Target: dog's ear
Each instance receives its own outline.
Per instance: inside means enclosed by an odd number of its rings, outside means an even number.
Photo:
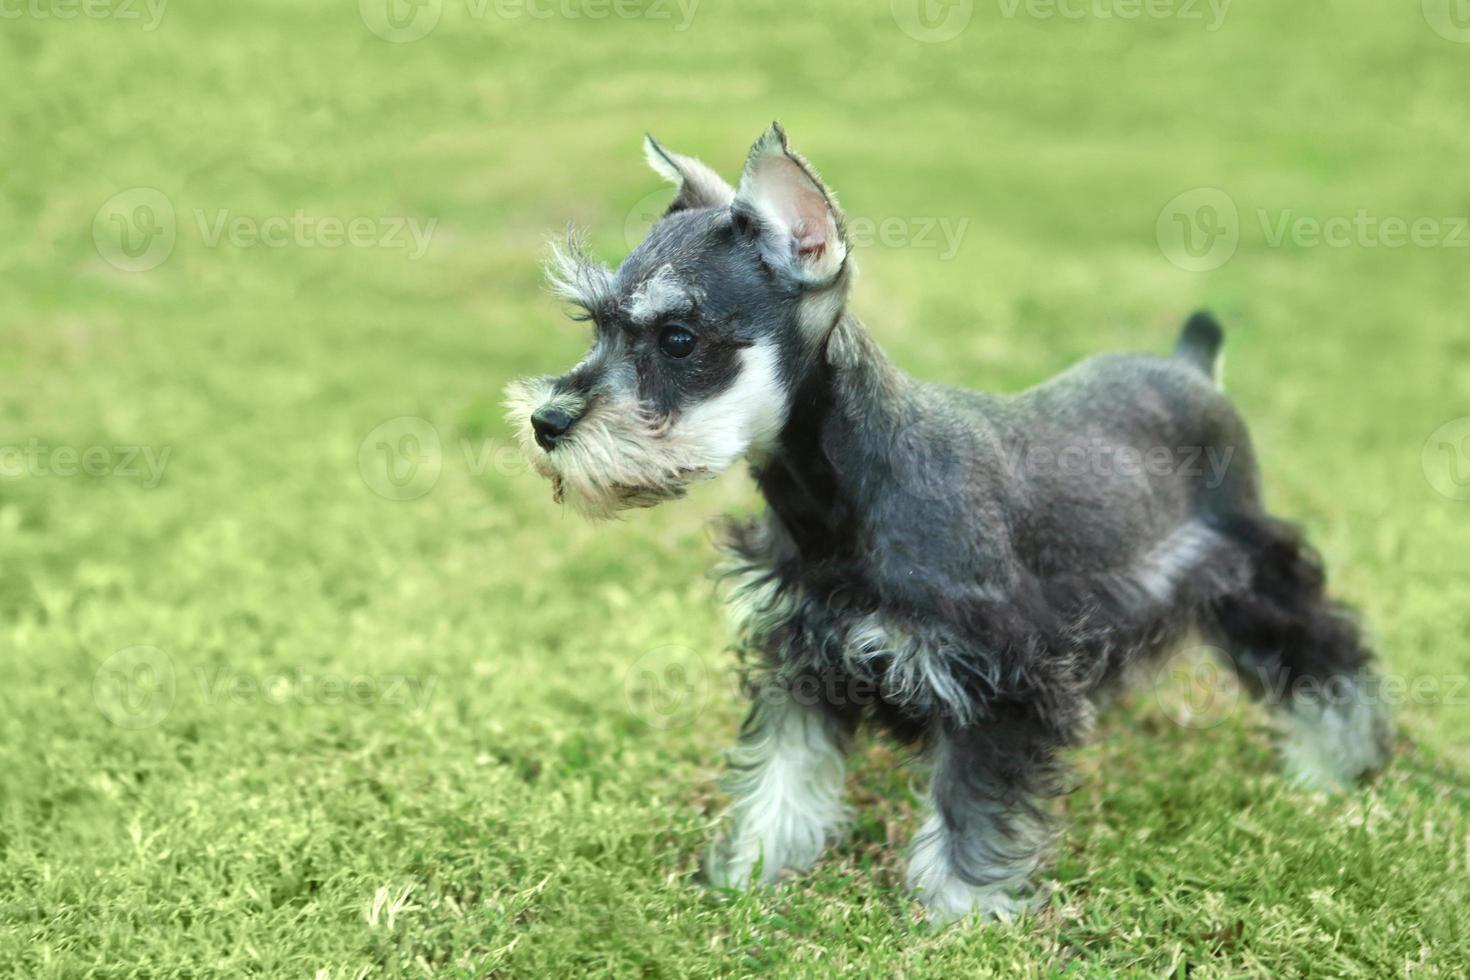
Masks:
[[[828,285],[841,271],[848,252],[842,213],[835,200],[806,161],[788,145],[784,130],[774,122],[752,147],[731,207],[737,226],[756,236],[768,265],[805,286]]]
[[[712,169],[697,159],[668,151],[649,134],[645,136],[644,147],[645,157],[651,168],[662,177],[680,189],[668,210],[672,212],[689,209],[720,208],[730,205],[735,193],[734,189]]]

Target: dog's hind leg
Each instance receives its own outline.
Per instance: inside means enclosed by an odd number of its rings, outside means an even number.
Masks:
[[[1321,560],[1294,526],[1257,512],[1233,515],[1221,521],[1222,530],[1245,552],[1251,571],[1248,587],[1214,601],[1204,624],[1206,632],[1229,654],[1245,685],[1279,711],[1286,730],[1280,747],[1287,772],[1298,783],[1317,789],[1340,789],[1385,763],[1391,749],[1392,725],[1371,667],[1372,657],[1351,609],[1327,597]]]
[[[806,870],[845,826],[847,813],[842,798],[847,746],[857,718],[851,713],[772,681],[759,691],[730,758],[731,774],[726,784],[734,798],[728,815],[729,831],[712,849],[706,864],[710,883],[724,888],[774,882],[782,869]]]
[[[933,769],[930,810],[914,841],[907,879],[934,922],[946,923],[975,912],[983,918],[1008,919],[1032,903],[1023,895],[1041,862],[1051,835],[1043,800],[1058,793],[1057,739],[1019,709],[1013,712],[1003,710],[973,726],[942,730],[932,747]]]

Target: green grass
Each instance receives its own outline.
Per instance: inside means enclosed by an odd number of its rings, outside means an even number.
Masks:
[[[352,3],[171,4],[154,32],[135,21],[22,17],[2,21],[0,220],[0,446],[169,450],[164,471],[65,476],[65,458],[0,472],[0,974],[9,976],[722,975],[848,971],[876,976],[1201,975],[1456,976],[1470,968],[1470,688],[1470,504],[1436,493],[1420,462],[1431,432],[1470,411],[1467,248],[1272,245],[1267,232],[1280,215],[1440,218],[1470,213],[1462,170],[1470,145],[1463,85],[1470,49],[1430,31],[1418,3],[1235,4],[1217,31],[1187,19],[1042,18],[986,2],[954,41],[920,44],[899,31],[887,5],[699,4],[692,20],[475,18],[468,0],[447,0],[434,33],[408,44],[372,35]],[[587,338],[540,288],[541,243],[570,220],[589,227],[595,251],[616,260],[635,205],[659,187],[638,153],[643,130],[732,174],[752,139],[777,116],[858,217],[968,222],[956,250],[876,243],[861,249],[856,307],[900,366],[935,379],[1002,390],[1024,386],[1104,348],[1163,349],[1190,308],[1213,306],[1230,329],[1228,386],[1254,427],[1276,509],[1309,525],[1344,595],[1365,608],[1391,673],[1430,684],[1399,711],[1402,740],[1393,767],[1369,788],[1335,801],[1290,790],[1276,773],[1265,716],[1237,705],[1228,723],[1197,732],[1170,724],[1168,705],[1139,693],[1111,712],[1079,764],[1044,912],[1014,927],[929,930],[900,884],[916,802],[899,751],[865,742],[851,776],[858,826],[816,871],[774,892],[729,897],[701,892],[692,877],[719,805],[718,763],[741,718],[726,632],[708,579],[710,516],[757,506],[748,478],[733,474],[679,503],[595,529],[557,509],[510,451],[497,400],[506,380],[569,366]],[[429,249],[210,243],[218,213],[260,219],[433,219]],[[1154,226],[1166,201],[1198,186],[1226,189],[1241,215],[1238,251],[1216,270],[1185,272],[1162,254]],[[160,190],[177,213],[174,251],[157,268],[129,273],[105,261],[92,233],[102,203],[136,186]],[[417,500],[387,500],[369,432],[403,415],[425,419],[440,440],[438,481]]]

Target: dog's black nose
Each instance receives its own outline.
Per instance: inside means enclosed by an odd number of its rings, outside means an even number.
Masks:
[[[531,420],[536,442],[545,450],[550,451],[572,426],[574,420],[567,412],[553,406],[543,406],[533,413]]]

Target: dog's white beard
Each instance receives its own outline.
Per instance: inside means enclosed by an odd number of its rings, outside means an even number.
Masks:
[[[526,458],[536,472],[552,481],[556,500],[564,500],[589,517],[606,518],[625,508],[648,507],[683,495],[690,483],[719,475],[749,450],[764,451],[774,444],[786,415],[786,396],[778,377],[776,352],[770,345],[756,345],[743,351],[741,372],[729,389],[670,420],[655,417],[631,396],[598,398],[581,413],[582,404],[577,396],[554,396],[551,379],[520,380],[507,388],[506,408]],[[530,417],[537,408],[566,399],[571,415],[583,415],[552,453],[543,452],[536,443]]]
[[[607,518],[624,509],[650,506],[682,495],[690,482],[713,475],[710,465],[717,461],[685,451],[671,435],[670,427],[651,417],[632,399],[601,399],[586,410],[569,435],[549,454],[536,445],[530,418],[535,409],[558,400],[552,397],[550,380],[517,381],[507,391],[508,412],[525,456],[535,472],[552,482],[554,499],[565,501],[591,518]]]

